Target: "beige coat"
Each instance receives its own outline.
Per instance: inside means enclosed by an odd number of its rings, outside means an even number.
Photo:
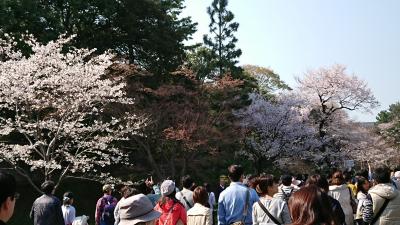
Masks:
[[[390,200],[386,208],[381,215],[375,224],[376,225],[400,225],[400,191],[396,190],[394,186],[390,184],[378,184],[369,190],[369,194],[372,196],[374,217],[383,205],[386,199]]]
[[[187,225],[212,225],[212,210],[198,203],[195,203],[193,207],[187,211]]]

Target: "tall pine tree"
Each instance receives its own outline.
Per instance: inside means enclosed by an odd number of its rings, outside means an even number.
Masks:
[[[231,11],[227,10],[228,0],[213,0],[212,5],[206,9],[210,17],[211,21],[209,25],[210,31],[210,35],[204,35],[203,39],[206,46],[208,46],[211,50],[216,62],[214,66],[218,72],[217,76],[222,77],[225,73],[230,72],[234,75],[240,70],[236,65],[238,62],[237,58],[242,54],[241,50],[236,48],[236,42],[239,40],[234,36],[234,32],[236,32],[239,26],[239,23],[233,21],[234,15]]]

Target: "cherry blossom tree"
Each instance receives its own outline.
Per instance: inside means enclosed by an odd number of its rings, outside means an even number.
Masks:
[[[319,133],[321,137],[326,136],[326,130],[332,120],[334,114],[339,111],[344,110],[362,110],[369,111],[379,105],[372,92],[367,86],[366,82],[353,75],[348,75],[346,72],[346,67],[341,65],[334,65],[331,67],[323,67],[316,70],[309,71],[301,78],[296,78],[299,84],[298,91],[306,99],[313,110],[311,114],[312,117],[317,124]]]
[[[121,163],[128,163],[125,156],[118,147],[118,140],[125,140],[129,135],[140,133],[140,128],[145,125],[146,120],[127,110],[115,116],[111,109],[117,107],[127,109],[135,102],[125,95],[125,81],[123,77],[107,76],[107,69],[112,63],[113,55],[107,52],[101,55],[93,56],[94,50],[70,48],[67,52],[65,47],[73,37],[61,37],[57,40],[44,45],[37,42],[33,36],[25,35],[24,40],[32,49],[32,54],[28,57],[24,57],[20,52],[13,50],[16,43],[14,39],[10,38],[0,41],[0,54],[2,59],[0,67],[0,135],[4,141],[0,144],[0,159],[10,165],[17,172],[26,178],[35,189],[41,191],[36,184],[38,175],[44,180],[54,180],[59,185],[61,181],[69,176],[87,177],[103,179],[109,178],[109,174],[104,172],[104,167]]]
[[[248,148],[239,153],[244,155],[255,162],[256,166],[257,172],[261,172],[262,166],[269,163],[276,163],[284,157],[301,157],[305,151],[311,151],[322,144],[317,137],[316,129],[306,123],[308,111],[301,108],[301,106],[304,102],[292,95],[282,95],[278,97],[276,102],[272,102],[267,100],[261,95],[253,93],[249,95],[252,102],[246,109],[238,111],[234,114],[241,119],[240,125],[248,134],[247,142]]]

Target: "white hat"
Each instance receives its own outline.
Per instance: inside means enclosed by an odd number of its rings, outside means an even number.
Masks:
[[[152,209],[154,208],[151,202],[148,197],[143,194],[138,194],[122,200],[120,201],[119,206],[120,220],[119,225],[131,225],[136,224],[142,222],[146,222],[151,221],[160,217],[161,213]]]
[[[161,195],[163,196],[167,196],[171,194],[175,189],[175,183],[171,180],[165,180],[161,185],[160,189],[161,191]]]

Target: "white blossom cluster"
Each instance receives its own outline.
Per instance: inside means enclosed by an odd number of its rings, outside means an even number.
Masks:
[[[66,52],[62,49],[73,37],[61,37],[57,40],[44,45],[36,41],[33,37],[28,35],[24,37],[33,52],[29,57],[25,57],[19,52],[14,50],[15,40],[9,39],[0,41],[0,55],[6,60],[0,61],[0,117],[0,135],[6,135],[16,133],[24,138],[17,143],[0,143],[0,158],[4,160],[17,168],[23,173],[21,163],[29,166],[32,171],[41,171],[46,179],[55,178],[61,179],[70,174],[100,174],[99,168],[113,164],[126,162],[125,156],[113,143],[117,140],[126,138],[130,134],[138,132],[141,127],[145,125],[145,120],[134,114],[127,112],[119,118],[108,117],[104,115],[105,107],[110,105],[130,105],[134,103],[133,99],[126,97],[124,89],[126,84],[123,78],[116,77],[108,78],[105,71],[111,64],[113,55],[108,52],[93,57],[94,50],[82,49],[71,49]]]

